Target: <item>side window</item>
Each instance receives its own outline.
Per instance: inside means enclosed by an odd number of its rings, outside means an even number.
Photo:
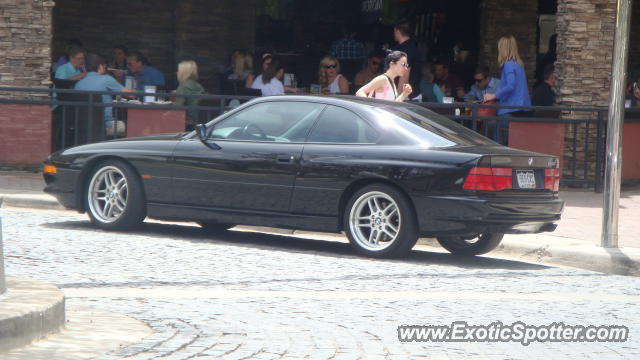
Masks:
[[[351,111],[335,106],[328,106],[321,116],[309,137],[308,142],[339,143],[375,143],[378,138],[377,132],[361,118]]]
[[[271,101],[254,105],[239,112],[215,124],[210,134],[210,138],[215,139],[284,142],[300,142],[304,141],[317,116],[326,105],[308,102],[282,101]]]

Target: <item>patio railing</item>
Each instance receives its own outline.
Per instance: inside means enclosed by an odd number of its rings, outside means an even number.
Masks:
[[[192,121],[189,126],[208,121],[244,102],[254,98],[250,96],[226,95],[181,95],[173,93],[139,93],[86,91],[66,89],[40,89],[32,88],[0,87],[0,103],[17,104],[46,105],[51,107],[53,123],[52,145],[53,151],[78,145],[126,136],[119,128],[118,121],[124,123],[125,127],[132,124],[131,114],[153,110],[163,110],[181,117],[184,125],[184,117],[189,114]],[[607,107],[514,107],[474,103],[443,104],[433,103],[420,103],[418,104],[460,123],[488,137],[494,138],[501,135],[501,123],[538,123],[565,124],[566,128],[564,139],[565,144],[563,157],[565,162],[561,185],[593,186],[599,192],[602,186],[607,111]],[[116,98],[133,100],[151,96],[157,99],[183,98],[200,100],[197,106],[178,106],[171,103],[144,103],[135,101],[102,103],[102,95],[108,95]],[[495,111],[507,108],[527,111],[528,115],[516,117],[495,116]],[[112,108],[115,125],[110,129],[104,126],[104,108]],[[634,115],[626,122],[640,122],[640,110],[628,109],[628,113]]]

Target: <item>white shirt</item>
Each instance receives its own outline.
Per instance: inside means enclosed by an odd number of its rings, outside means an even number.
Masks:
[[[255,89],[261,90],[263,96],[280,95],[284,95],[284,87],[281,81],[276,78],[272,78],[268,84],[264,84],[262,80],[262,75],[258,75],[255,79],[251,87]]]
[[[339,85],[339,80],[342,75],[340,74],[338,74],[334,80],[329,86],[328,88],[330,93],[334,94],[338,93],[342,93],[341,92]]]

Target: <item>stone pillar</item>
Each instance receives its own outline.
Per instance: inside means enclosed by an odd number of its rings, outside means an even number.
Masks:
[[[54,5],[53,1],[33,0],[29,1],[15,0],[2,1],[0,8],[0,55],[0,86],[29,87],[47,87],[50,83],[49,71],[51,63],[50,46],[52,30],[51,19],[51,10]]]
[[[557,52],[556,71],[560,93],[560,101],[561,105],[594,106],[607,106],[608,102],[611,71],[616,9],[616,0],[558,0],[557,22],[558,44]]]
[[[481,13],[479,63],[488,66],[494,76],[499,76],[500,70],[497,61],[497,43],[500,37],[507,35],[512,35],[517,39],[520,55],[525,65],[528,80],[531,85],[534,81],[536,61],[536,37],[538,12],[538,1],[504,0],[486,0],[481,3]]]
[[[0,2],[0,86],[34,88],[47,88],[50,84],[50,69],[51,63],[50,46],[52,34],[52,8],[55,2],[39,0],[5,0]],[[51,111],[49,105],[0,104],[0,165],[23,167],[38,166],[51,150]],[[10,92],[0,92],[0,98],[47,100],[49,95],[45,93]]]
[[[555,65],[555,71],[558,78],[559,104],[565,106],[608,106],[614,36],[616,9],[617,0],[559,0],[557,16],[557,59]],[[571,172],[570,164],[575,160],[578,179],[586,172],[588,177],[595,177],[596,140],[596,126],[590,125],[588,133],[584,123],[580,124],[568,124],[566,130],[564,158],[569,160],[564,162],[563,176],[569,176]],[[584,119],[595,119],[597,114],[581,112],[564,113],[563,118]],[[573,142],[576,138],[576,158],[573,159]],[[585,157],[588,165],[585,170]]]

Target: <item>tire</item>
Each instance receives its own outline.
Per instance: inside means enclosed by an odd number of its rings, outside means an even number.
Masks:
[[[202,229],[208,233],[217,233],[225,231],[235,226],[236,225],[220,223],[212,222],[206,222],[202,221],[197,223],[202,227]]]
[[[455,255],[466,256],[471,256],[484,254],[489,252],[496,248],[499,245],[503,238],[504,234],[496,233],[487,233],[485,234],[480,234],[474,238],[458,237],[438,237],[437,240],[440,244],[443,247],[451,253]]]
[[[91,222],[97,227],[108,230],[124,230],[133,228],[141,224],[146,216],[144,190],[141,180],[133,168],[128,164],[119,160],[108,160],[98,164],[89,174],[84,196],[86,209]]]
[[[366,256],[379,258],[388,257],[399,257],[409,252],[418,240],[419,234],[415,213],[409,199],[400,191],[393,187],[382,184],[367,185],[355,192],[347,203],[344,212],[344,228],[351,244],[358,253]]]

